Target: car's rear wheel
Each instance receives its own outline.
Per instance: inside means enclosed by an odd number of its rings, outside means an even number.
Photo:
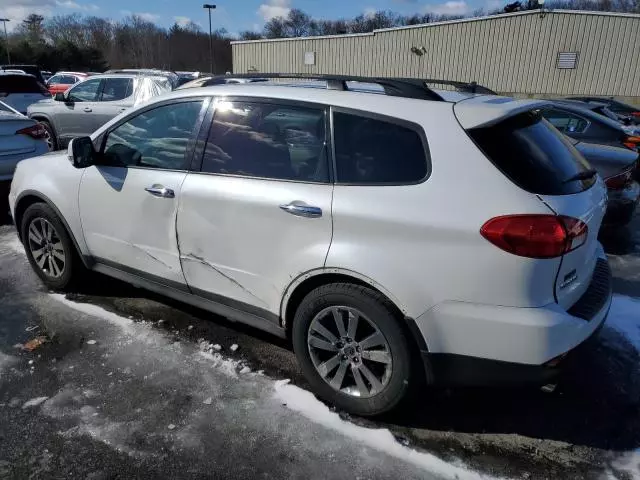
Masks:
[[[50,288],[58,290],[63,290],[70,286],[84,268],[66,229],[62,222],[50,206],[44,203],[36,203],[27,208],[23,216],[21,226],[21,236],[29,262],[34,270],[45,284]]]
[[[360,285],[340,283],[318,287],[304,298],[296,312],[292,329],[293,346],[305,375],[319,396],[343,410],[365,416],[377,415],[393,409],[407,395],[411,373],[411,352],[409,343],[390,302],[378,292]]]
[[[45,139],[49,151],[53,151],[57,150],[57,142],[55,134],[53,128],[49,122],[45,121],[40,121],[41,125],[45,128]]]

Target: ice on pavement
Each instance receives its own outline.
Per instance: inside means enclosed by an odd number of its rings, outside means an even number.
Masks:
[[[432,455],[416,451],[399,444],[388,430],[371,430],[341,420],[309,392],[259,375],[238,375],[238,369],[246,366],[242,362],[226,358],[217,352],[211,352],[205,342],[195,345],[185,342],[175,345],[171,336],[147,323],[137,323],[93,305],[73,302],[61,295],[51,294],[45,297],[55,300],[42,305],[54,318],[56,308],[63,323],[69,324],[70,315],[60,309],[69,307],[81,313],[73,328],[90,330],[106,352],[99,361],[105,364],[97,374],[108,381],[85,385],[77,393],[59,394],[46,403],[43,414],[75,423],[65,432],[66,436],[87,435],[129,455],[161,455],[152,445],[140,447],[135,441],[142,436],[152,438],[161,437],[178,448],[190,450],[200,458],[219,446],[219,439],[224,438],[226,448],[234,452],[236,465],[251,464],[260,456],[285,454],[295,460],[279,466],[281,476],[313,478],[332,478],[343,473],[345,462],[349,464],[350,478],[393,477],[408,479],[473,479],[488,478],[457,464],[450,464]],[[123,397],[130,394],[127,388],[134,389],[137,401],[123,412],[118,407]],[[99,399],[89,399],[81,393],[88,388],[101,391]],[[85,406],[98,401],[103,407],[97,417]],[[120,372],[108,377],[108,372],[119,372],[126,367],[132,367],[132,375],[121,377]],[[167,410],[169,405],[188,399],[178,410]],[[86,362],[91,360],[79,354],[75,361]],[[67,357],[63,362],[74,363],[74,357]],[[168,431],[168,425],[177,425],[173,431]],[[122,342],[121,337],[129,338],[132,342]]]
[[[310,392],[290,384],[288,380],[275,381],[275,389],[277,397],[289,408],[300,413],[314,422],[338,432],[360,443],[420,467],[444,478],[459,479],[486,479],[490,477],[474,472],[463,467],[450,464],[430,454],[419,452],[398,443],[392,433],[387,429],[373,429],[362,427],[341,419],[337,413],[333,412]]]
[[[622,295],[614,295],[610,312],[607,320],[606,325],[620,333],[640,352],[640,300]]]

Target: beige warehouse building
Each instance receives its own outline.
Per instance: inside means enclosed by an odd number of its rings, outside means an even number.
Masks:
[[[584,94],[616,96],[640,105],[640,15],[632,14],[556,10],[543,12],[533,11],[380,30],[364,34],[232,42],[234,73],[259,72],[312,73],[431,78],[477,82],[501,93],[528,96],[558,96]]]

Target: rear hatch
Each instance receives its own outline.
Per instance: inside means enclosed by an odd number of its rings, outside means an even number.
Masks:
[[[454,108],[460,122],[474,141],[492,163],[517,186],[535,195],[548,207],[550,215],[555,215],[566,238],[566,248],[556,255],[561,258],[556,278],[548,280],[553,282],[557,303],[567,310],[576,303],[588,288],[596,264],[599,245],[597,236],[606,208],[606,188],[601,178],[594,174],[589,164],[568,139],[540,115],[538,102],[518,101],[507,99],[483,105],[477,111],[468,104],[460,109],[467,101],[460,102]],[[510,102],[515,108],[507,107]]]
[[[26,114],[28,107],[32,104],[51,96],[45,86],[36,80],[33,76],[25,75],[20,75],[2,74],[0,77],[0,100],[17,110],[21,113]]]

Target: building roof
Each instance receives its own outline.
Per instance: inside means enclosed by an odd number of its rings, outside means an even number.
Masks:
[[[334,35],[300,37],[252,40],[240,40],[231,42],[231,45],[242,44],[307,40],[313,40],[337,38],[352,37],[373,36],[380,33],[405,30],[434,27],[449,24],[463,23],[510,18],[531,15],[540,15],[540,9],[518,12],[451,20],[421,24],[404,26],[373,30],[372,32]],[[640,14],[613,12],[569,10],[552,9],[545,9],[546,15],[553,14],[584,15],[597,16],[624,17],[634,18],[640,20]]]

